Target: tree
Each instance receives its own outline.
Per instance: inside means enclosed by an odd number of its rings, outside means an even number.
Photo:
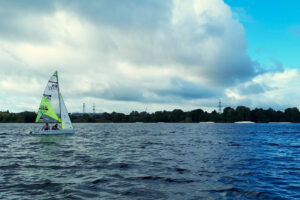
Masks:
[[[235,113],[234,109],[230,108],[232,107],[227,107],[225,108],[224,109],[222,114],[222,118],[224,122],[234,122],[235,120]]]
[[[251,115],[251,119],[252,117],[253,121],[257,122],[262,123],[270,122],[271,118],[268,116],[266,111],[260,108],[255,108],[257,109],[252,110]]]
[[[287,121],[292,122],[300,122],[300,114],[298,108],[294,107],[295,108],[289,108],[285,110],[285,114]]]
[[[249,108],[244,106],[238,106],[235,111],[236,113],[236,120],[239,121],[250,121],[251,119],[251,112]]]
[[[140,121],[139,114],[139,112],[137,111],[132,111],[129,115],[129,122],[136,122]]]
[[[217,110],[214,110],[209,116],[209,121],[217,122],[221,121],[221,119],[220,114],[215,111]]]
[[[202,116],[204,112],[202,111],[204,110],[198,109],[194,110],[192,110],[189,115],[190,115],[190,117],[193,123],[194,122],[200,122]]]
[[[185,119],[185,115],[183,111],[179,109],[174,109],[171,113],[171,122],[179,122],[184,120]]]

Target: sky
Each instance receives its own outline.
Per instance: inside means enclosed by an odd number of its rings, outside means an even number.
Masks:
[[[152,112],[159,110],[172,110],[178,108],[185,111],[201,108],[208,111],[216,109],[221,98],[223,107],[235,107],[240,105],[252,108],[272,108],[278,110],[299,106],[300,66],[297,55],[300,49],[300,13],[296,11],[300,3],[295,0],[285,1],[237,0],[146,0],[142,1],[136,0],[90,0],[86,1],[48,0],[9,1],[0,0],[0,110],[13,112],[30,111],[37,111],[46,84],[52,74],[57,70],[62,94],[69,112],[82,112],[82,104],[86,104],[86,112],[91,112],[94,104],[97,112],[118,112],[129,113],[134,110]]]

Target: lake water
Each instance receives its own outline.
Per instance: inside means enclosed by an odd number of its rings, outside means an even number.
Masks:
[[[168,199],[172,200],[223,199],[300,199],[300,124],[168,124],[164,123],[152,124],[113,124],[75,124],[76,134],[72,136],[32,136],[28,134],[34,124],[0,124],[0,199],[131,199]]]

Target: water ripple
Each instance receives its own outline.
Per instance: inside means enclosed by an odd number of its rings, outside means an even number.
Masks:
[[[0,199],[168,199],[177,200],[188,199],[300,199],[299,191],[300,187],[300,159],[299,124],[254,124],[250,126],[230,124],[166,124],[75,124],[76,134],[72,136],[32,136],[28,134],[34,124],[0,124]]]

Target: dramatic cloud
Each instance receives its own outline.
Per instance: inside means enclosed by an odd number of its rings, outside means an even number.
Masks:
[[[178,0],[112,1],[105,0],[73,1],[10,1],[0,0],[0,85],[1,89],[0,110],[10,109],[15,111],[28,110],[35,110],[38,106],[42,92],[47,80],[54,71],[58,70],[63,94],[70,111],[80,111],[83,101],[90,105],[94,102],[102,108],[97,111],[121,111],[142,110],[150,105],[152,111],[156,109],[165,109],[179,107],[185,109],[205,106],[209,108],[215,105],[219,98],[232,98],[231,94],[237,94],[242,95],[258,93],[264,93],[271,88],[268,83],[255,82],[257,77],[263,76],[266,72],[259,69],[246,53],[247,43],[243,27],[238,20],[233,18],[231,10],[222,0],[200,0],[182,1]]]
[[[300,71],[293,69],[287,69],[282,72],[275,72],[265,73],[260,75],[256,77],[250,82],[245,83],[239,86],[232,88],[226,89],[227,96],[224,101],[226,102],[230,102],[230,106],[246,105],[253,108],[258,107],[278,109],[283,110],[289,107],[293,106],[297,106],[299,101],[300,95],[296,92],[300,86],[299,82],[300,76]]]

